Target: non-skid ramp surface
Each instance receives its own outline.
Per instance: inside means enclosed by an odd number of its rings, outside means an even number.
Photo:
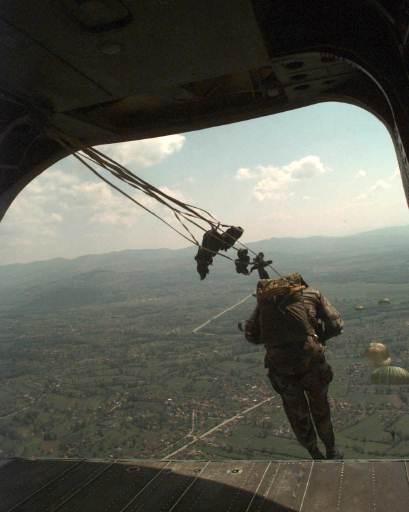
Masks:
[[[346,461],[326,461],[320,462],[300,461],[173,461],[135,460],[120,461],[50,460],[12,459],[0,461],[0,512],[138,512],[205,512],[209,511],[242,512],[364,512],[407,512],[409,508],[409,464],[406,460]]]

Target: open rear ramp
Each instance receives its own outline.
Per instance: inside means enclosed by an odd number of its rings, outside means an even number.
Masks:
[[[379,512],[385,511],[408,512],[409,506],[408,461],[404,460],[290,461],[165,461],[146,460],[107,461],[23,459],[0,460],[0,512],[72,512],[76,511],[97,512],[175,511],[278,512],[352,511]]]

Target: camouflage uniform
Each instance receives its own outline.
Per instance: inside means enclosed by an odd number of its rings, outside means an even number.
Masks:
[[[273,367],[269,367],[268,377],[275,391],[281,395],[284,409],[298,442],[312,454],[317,449],[317,440],[314,425],[320,438],[328,451],[333,450],[335,443],[334,433],[330,417],[330,409],[327,394],[329,385],[333,377],[332,369],[323,356],[321,361],[313,361],[305,374],[281,375]]]
[[[310,453],[315,458],[323,458],[317,446],[317,438],[315,429],[326,448],[328,457],[335,452],[335,442],[327,394],[329,385],[333,378],[332,369],[325,359],[323,346],[326,339],[335,334],[330,334],[331,324],[337,324],[340,332],[342,324],[339,313],[319,291],[307,287],[302,293],[288,298],[279,297],[275,299],[274,306],[260,302],[246,325],[246,336],[249,341],[264,343],[266,348],[265,365],[268,370],[268,376],[275,391],[280,394],[286,414],[297,439]],[[325,333],[325,323],[328,328]]]

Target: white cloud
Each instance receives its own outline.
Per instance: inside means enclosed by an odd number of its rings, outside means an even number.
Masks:
[[[164,186],[158,188],[164,193],[180,201],[187,202],[188,200],[180,190],[171,188]]]
[[[255,173],[250,170],[251,169],[245,168],[239,168],[236,174],[236,179],[240,181],[245,180],[250,180],[256,177],[257,176],[257,172]]]
[[[325,167],[318,156],[310,155],[298,160],[292,162],[286,166],[282,167],[284,171],[291,175],[294,180],[298,180],[307,179],[324,174],[330,170]]]
[[[142,209],[101,181],[96,181],[92,175],[85,175],[85,179],[75,173],[69,173],[56,169],[50,169],[37,178],[17,197],[1,225],[1,238],[0,259],[4,261],[24,261],[64,254],[70,254],[78,240],[89,244],[87,252],[93,252],[92,240],[98,238],[102,241],[105,236],[109,244],[109,238],[114,239],[134,238],[140,222],[145,222],[148,214]],[[139,192],[121,185],[129,195],[148,208],[162,215],[168,211],[153,199]],[[181,200],[187,200],[178,188],[161,187],[164,192]]]
[[[364,170],[360,169],[360,171],[359,169],[355,175],[355,179],[363,178],[367,176],[367,172]]]
[[[5,223],[28,237],[30,231],[48,237],[56,235],[53,227],[64,222],[73,223],[81,219],[82,226],[89,224],[104,224],[128,227],[134,226],[145,211],[101,181],[97,180],[89,173],[85,179],[79,174],[66,172],[54,167],[44,173],[36,179],[19,195],[6,216]],[[183,147],[186,138],[180,134],[164,137],[101,147],[112,156],[125,163],[144,167],[157,163]],[[159,209],[158,205],[153,199],[125,186],[120,185],[131,197],[150,209]],[[179,199],[185,200],[180,190],[163,187],[164,192]]]
[[[282,199],[289,196],[288,191],[291,185],[300,181],[313,178],[327,173],[330,170],[323,164],[318,156],[310,155],[298,160],[293,161],[286,165],[281,167],[271,166],[258,166],[254,169],[242,168],[238,169],[235,176],[238,181],[243,181],[258,180],[253,189],[253,195],[260,201],[271,198],[274,199]]]
[[[372,185],[369,188],[353,198],[354,201],[364,201],[369,199],[373,196],[380,191],[385,191],[397,186],[396,185],[396,181],[400,176],[400,172],[399,168],[395,168],[394,172],[388,176],[383,179],[379,179]],[[367,171],[359,170],[356,174],[354,180],[367,176]]]
[[[368,190],[362,193],[355,197],[355,200],[360,201],[369,199],[372,196],[377,192],[380,191],[385,191],[392,188],[392,186],[389,182],[382,179],[378,179],[373,185],[368,188]],[[390,181],[390,178],[387,179]]]
[[[129,166],[135,169],[147,167],[157,164],[171,155],[180,151],[184,145],[186,139],[184,135],[176,134],[163,137],[159,137],[155,138],[101,146],[97,148],[106,153],[112,158],[124,165]]]
[[[261,168],[262,176],[265,176],[257,182],[253,189],[254,196],[260,201],[262,201],[267,198],[281,199],[285,196],[284,192],[289,188],[290,184],[293,180],[290,174],[285,172],[283,169],[271,167]]]
[[[374,192],[378,190],[386,190],[390,188],[391,188],[391,184],[390,184],[384,180],[380,179],[381,180],[377,180],[374,185],[371,186],[369,190],[370,192]]]

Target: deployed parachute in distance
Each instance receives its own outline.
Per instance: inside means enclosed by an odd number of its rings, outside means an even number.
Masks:
[[[371,342],[368,348],[364,354],[368,359],[373,366],[378,367],[383,366],[387,366],[391,364],[391,359],[388,347],[381,342],[375,341]]]
[[[381,385],[409,385],[409,372],[405,369],[400,367],[394,366],[384,366],[375,369],[371,375],[371,383]]]
[[[383,343],[374,341],[370,344],[364,355],[367,357],[374,369],[371,374],[371,383],[379,385],[409,385],[409,372],[403,368],[391,365],[392,359],[391,359],[388,347]]]

